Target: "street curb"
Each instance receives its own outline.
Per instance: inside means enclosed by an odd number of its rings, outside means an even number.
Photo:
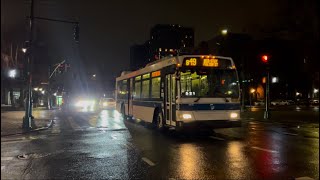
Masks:
[[[35,129],[31,129],[33,130],[18,133],[10,134],[1,135],[1,137],[4,137],[17,135],[30,133],[35,132],[46,130],[52,127],[54,123],[53,119],[52,121],[51,119],[50,122],[48,126],[42,127]]]

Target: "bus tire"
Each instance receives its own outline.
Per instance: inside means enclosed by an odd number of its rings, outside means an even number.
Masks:
[[[163,131],[165,128],[163,116],[160,110],[156,110],[154,116],[154,120],[153,120],[155,128],[160,131]]]
[[[124,120],[126,120],[127,116],[125,114],[125,107],[123,103],[121,106],[121,113]]]

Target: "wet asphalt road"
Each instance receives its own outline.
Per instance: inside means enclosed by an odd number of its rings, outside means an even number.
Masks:
[[[103,110],[103,111],[91,114],[75,112],[67,112],[57,111],[53,128],[49,130],[27,135],[7,137],[1,139],[1,179],[293,179],[299,177],[310,177],[319,180],[319,139],[294,135],[289,129],[274,124],[258,122],[244,122],[242,128],[216,130],[216,134],[209,135],[184,133],[178,133],[171,131],[164,134],[156,131],[148,126],[136,122],[126,121],[114,110]]]

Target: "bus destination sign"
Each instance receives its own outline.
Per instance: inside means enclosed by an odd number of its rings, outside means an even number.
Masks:
[[[188,58],[184,59],[184,61],[183,65],[188,67],[192,66],[191,67],[195,66],[200,67],[198,66],[207,67],[219,67],[219,60],[215,58],[206,58],[194,57],[190,57],[192,58]]]

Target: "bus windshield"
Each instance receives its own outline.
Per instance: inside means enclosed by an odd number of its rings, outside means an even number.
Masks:
[[[181,71],[180,76],[181,97],[228,97],[239,98],[239,84],[236,70],[232,69],[204,69],[206,70],[200,69],[190,69]]]

